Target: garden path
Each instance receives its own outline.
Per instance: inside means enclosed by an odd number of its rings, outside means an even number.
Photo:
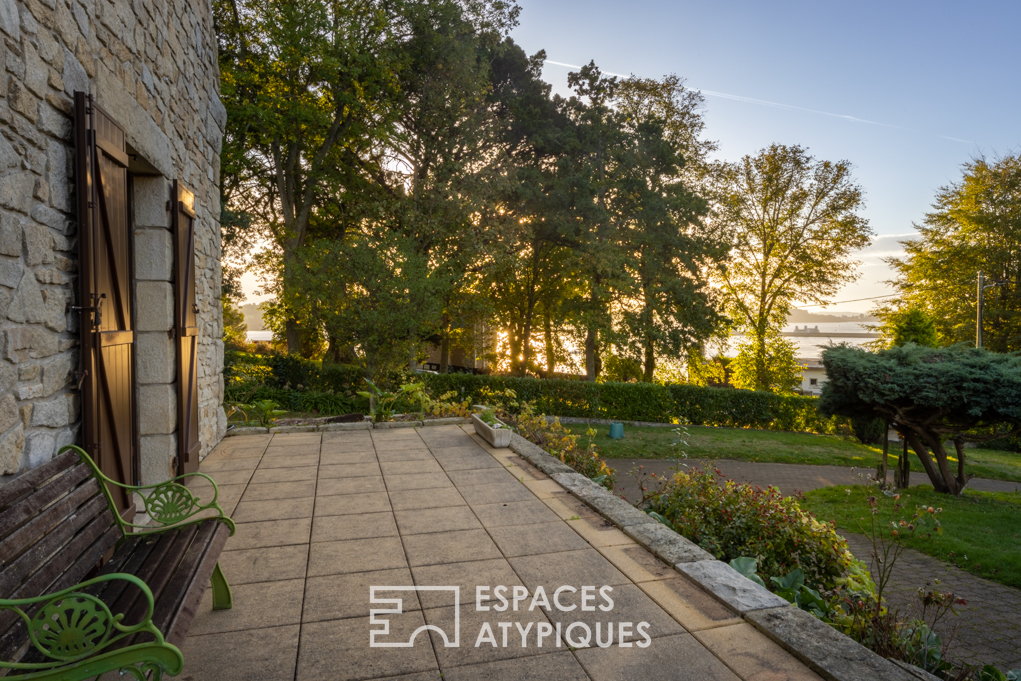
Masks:
[[[908,549],[897,562],[891,582],[888,602],[902,608],[914,607],[918,587],[940,579],[940,590],[953,592],[967,601],[968,605],[960,608],[959,627],[955,640],[954,655],[971,664],[994,664],[1003,669],[1021,669],[1021,591],[978,577],[930,556]],[[729,478],[763,487],[776,486],[786,495],[834,485],[851,485],[860,482],[857,476],[863,469],[829,466],[717,460],[715,465]],[[640,497],[638,481],[627,472],[642,465],[644,473],[668,474],[675,463],[661,460],[619,460],[607,459],[607,463],[618,471],[619,490],[632,502]],[[982,479],[973,479],[968,486],[975,490],[1008,492],[1021,489],[1021,483]],[[867,539],[861,535],[844,532],[851,550],[859,559],[868,560],[871,550]],[[913,472],[914,482],[925,477]]]
[[[507,449],[489,449],[458,426],[232,437],[219,444],[200,466],[220,484],[221,501],[239,525],[220,560],[234,593],[234,609],[213,612],[208,592],[183,647],[185,680],[271,679],[276,680],[402,679],[406,681],[477,679],[639,680],[674,679],[819,679],[814,673],[723,605],[568,494],[560,486]],[[578,621],[593,627],[596,622],[649,622],[649,646],[568,648],[557,634],[548,634],[541,648],[536,645],[536,631]],[[525,610],[540,585],[551,596],[559,585],[612,585],[612,611]],[[528,596],[519,609],[477,611],[474,592],[478,585],[520,587]],[[403,610],[370,623],[371,586],[389,586],[379,597],[403,599]],[[370,647],[370,630],[379,631],[389,619],[389,632],[380,642],[414,641],[413,647]],[[460,621],[460,646],[449,647],[435,630],[414,638],[428,624],[452,634]],[[409,590],[409,586],[460,586],[460,611],[453,604],[453,592]],[[495,643],[476,644],[485,623],[492,628]],[[561,602],[581,600],[567,594]]]

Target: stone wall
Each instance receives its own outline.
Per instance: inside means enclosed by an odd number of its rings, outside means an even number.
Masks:
[[[76,296],[76,240],[72,130],[73,92],[86,91],[126,129],[134,183],[136,367],[142,481],[153,482],[169,477],[176,448],[175,349],[169,337],[172,288],[168,202],[172,179],[183,181],[196,194],[196,297],[200,337],[200,434],[204,455],[223,437],[226,421],[222,411],[222,321],[220,299],[219,154],[226,113],[217,95],[219,85],[215,42],[209,0],[0,0],[0,301],[0,475],[14,474],[44,463],[64,444],[74,442],[80,429],[80,404],[73,373],[78,369],[78,319],[66,309]]]

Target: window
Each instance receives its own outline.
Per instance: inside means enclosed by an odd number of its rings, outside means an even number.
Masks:
[[[811,378],[810,377],[809,382],[811,386],[817,386],[818,384],[818,379],[816,378]]]

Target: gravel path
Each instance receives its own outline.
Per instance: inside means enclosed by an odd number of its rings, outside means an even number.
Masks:
[[[914,608],[918,588],[939,579],[940,590],[953,592],[967,601],[968,605],[959,609],[958,628],[952,655],[970,664],[993,664],[1004,670],[1021,668],[1021,591],[973,575],[937,559],[909,549],[899,559],[889,586],[887,601],[896,607]],[[776,486],[786,495],[832,485],[856,484],[860,473],[872,473],[872,469],[856,469],[841,467],[717,460],[716,465],[728,478],[764,487]],[[638,481],[627,473],[641,466],[644,474],[667,475],[676,463],[662,460],[614,459],[606,462],[618,471],[618,489],[632,502],[640,497]],[[973,478],[968,487],[983,491],[1021,491],[1021,483]],[[870,551],[868,540],[862,535],[843,532],[853,553],[868,562]],[[924,475],[913,473],[914,483],[925,481]]]

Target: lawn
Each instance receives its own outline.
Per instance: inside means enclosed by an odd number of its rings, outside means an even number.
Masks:
[[[687,450],[689,458],[712,458],[767,462],[875,468],[881,458],[881,448],[863,445],[852,439],[839,436],[745,429],[688,426]],[[625,426],[625,439],[613,440],[608,437],[609,426],[597,425],[594,440],[602,456],[609,459],[668,459],[675,456],[678,448],[670,446],[675,438],[672,428]],[[976,449],[968,449],[965,470],[979,477],[1021,482],[1021,453]],[[568,429],[581,436],[580,443],[587,443],[586,424],[569,424]],[[899,443],[892,443],[889,460],[890,469],[894,467],[900,452]],[[912,470],[924,476],[924,468],[912,453]],[[956,457],[950,459],[956,467]]]
[[[1021,494],[968,491],[958,498],[934,492],[931,487],[919,486],[902,493],[903,517],[907,519],[917,506],[943,507],[940,517],[943,534],[918,533],[906,541],[910,547],[929,555],[949,562],[972,573],[1008,586],[1021,588]],[[845,485],[808,491],[801,505],[822,520],[835,521],[840,530],[862,533],[861,526],[870,527],[864,489],[852,487],[850,496]],[[879,517],[884,523],[894,520],[891,499],[883,497]],[[868,562],[869,556],[856,556]]]

